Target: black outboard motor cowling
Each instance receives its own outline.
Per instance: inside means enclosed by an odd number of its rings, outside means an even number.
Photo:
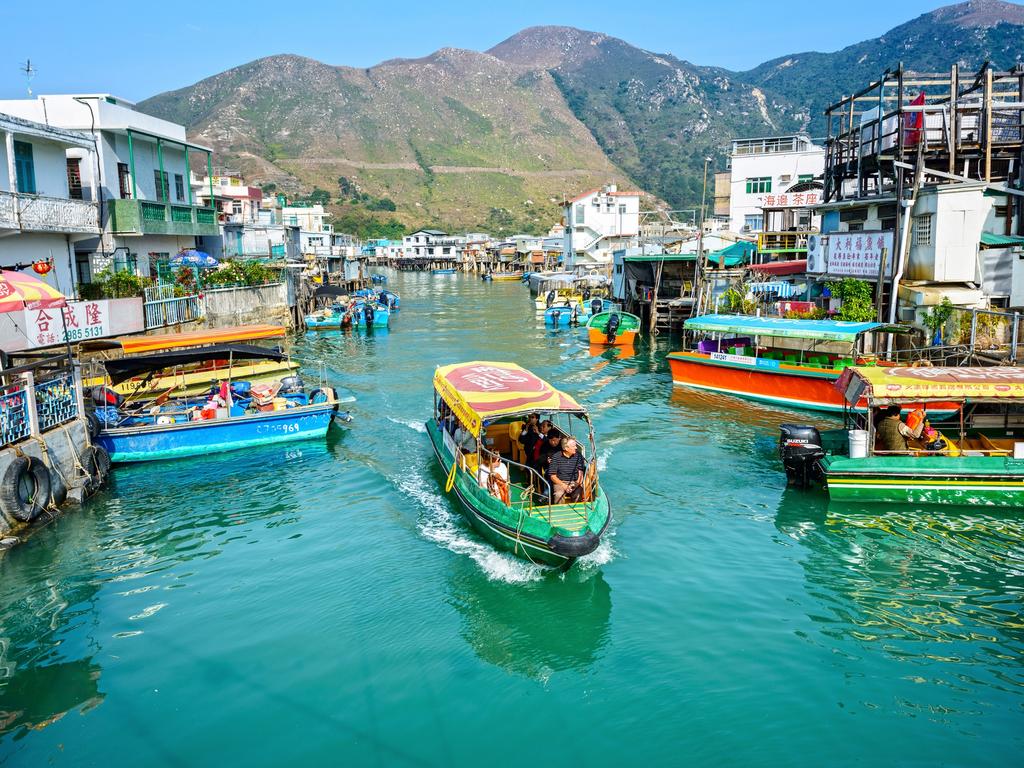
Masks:
[[[781,424],[780,431],[779,454],[790,482],[802,488],[808,487],[817,476],[819,471],[817,465],[818,461],[825,456],[819,430],[813,426],[789,424]]]
[[[606,327],[606,339],[609,344],[614,343],[620,323],[620,317],[618,313],[612,313],[608,320]]]
[[[549,309],[553,305],[556,297],[556,290],[551,290],[547,293],[546,300],[546,305]]]
[[[280,394],[290,394],[304,392],[304,382],[299,376],[295,375],[284,376],[280,381],[281,386],[279,392]]]
[[[590,301],[591,310],[591,314],[597,314],[601,312],[603,308],[603,304],[602,299],[596,298]]]
[[[374,321],[375,311],[374,307],[368,303],[364,305],[364,318],[368,328],[372,326]]]

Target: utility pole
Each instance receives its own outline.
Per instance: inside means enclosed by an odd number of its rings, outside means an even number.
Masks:
[[[703,184],[699,226],[698,229],[698,244],[697,259],[695,265],[696,274],[695,278],[697,297],[696,314],[700,313],[701,306],[700,305],[703,294],[704,268],[704,250],[703,243],[704,227],[706,211],[706,193],[708,168],[713,159],[707,156],[704,163]]]

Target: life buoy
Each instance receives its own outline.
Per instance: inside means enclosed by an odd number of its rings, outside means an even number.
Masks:
[[[50,501],[51,491],[51,482],[49,470],[41,460],[25,456],[18,456],[13,459],[7,468],[0,483],[0,506],[6,514],[21,522],[30,522],[40,514]]]

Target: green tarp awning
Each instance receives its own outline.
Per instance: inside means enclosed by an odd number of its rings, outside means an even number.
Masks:
[[[987,232],[983,232],[980,238],[980,242],[983,247],[992,248],[1003,248],[1024,245],[1024,237],[1020,236],[1006,235],[1001,235]]]

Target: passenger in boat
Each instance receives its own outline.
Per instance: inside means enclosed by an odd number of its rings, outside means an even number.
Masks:
[[[475,454],[477,450],[477,444],[476,439],[460,422],[457,425],[453,434],[453,439],[455,443],[464,453],[471,454]]]
[[[487,452],[482,455],[482,461],[478,471],[478,483],[480,488],[487,490],[490,494],[504,503],[509,505],[509,480],[508,467],[502,462],[500,454]]]
[[[877,422],[877,443],[881,451],[896,453],[906,453],[909,449],[907,439],[919,439],[925,424],[924,418],[916,419],[913,427],[903,423],[901,419],[901,409],[899,405],[894,404],[887,407],[883,412],[883,417]]]
[[[535,468],[541,476],[547,477],[549,458],[560,450],[562,437],[561,433],[554,429],[552,424],[548,430],[543,441],[541,441],[538,447],[538,454]]]
[[[533,412],[527,416],[527,420],[524,424],[520,432],[518,439],[523,448],[528,464],[532,459],[537,441],[542,438],[539,427],[539,414]]]
[[[558,504],[564,501],[577,502],[581,500],[583,495],[583,480],[586,469],[584,458],[577,452],[577,444],[574,438],[568,437],[562,441],[561,450],[551,454],[549,461],[548,476],[552,489],[552,504]]]

